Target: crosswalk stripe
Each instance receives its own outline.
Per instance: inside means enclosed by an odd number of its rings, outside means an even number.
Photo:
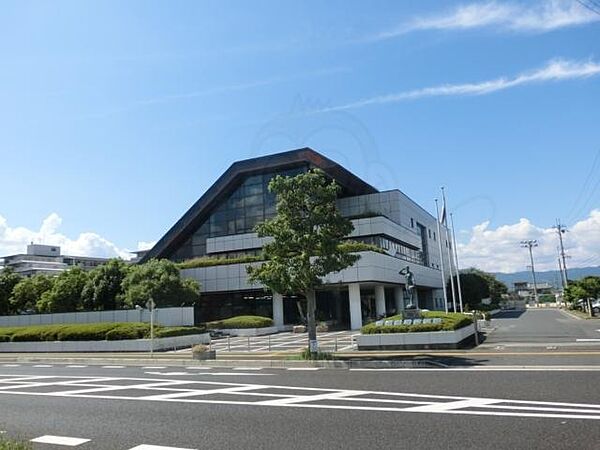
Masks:
[[[175,447],[162,446],[152,445],[143,444],[137,446],[130,449],[128,450],[197,450],[195,449],[194,449]]]
[[[30,440],[30,442],[39,443],[58,445],[68,446],[75,447],[90,441],[90,439],[69,437],[61,436],[46,435]]]

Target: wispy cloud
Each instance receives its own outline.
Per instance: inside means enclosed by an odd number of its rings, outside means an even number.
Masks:
[[[355,109],[371,105],[393,103],[430,97],[451,96],[482,95],[512,88],[522,85],[582,78],[600,75],[600,63],[589,61],[584,62],[561,60],[554,60],[549,62],[543,67],[533,71],[523,73],[511,78],[503,77],[476,83],[454,84],[447,84],[372,97],[341,105],[322,109],[312,112],[325,112]]]
[[[136,102],[135,105],[142,106],[191,99],[210,95],[214,95],[239,91],[243,91],[255,88],[299,80],[332,75],[339,73],[347,72],[351,69],[344,67],[334,67],[298,73],[285,76],[279,76],[260,80],[216,86],[202,90],[186,92],[185,93],[160,96],[141,100]]]
[[[138,100],[126,105],[110,110],[85,116],[84,119],[96,119],[108,117],[117,114],[127,112],[157,105],[178,102],[215,95],[246,91],[251,89],[296,81],[301,80],[328,76],[351,71],[349,67],[332,67],[315,70],[295,73],[283,76],[277,76],[260,80],[227,84],[209,87],[205,89],[190,91],[174,94],[159,95]]]
[[[437,30],[463,30],[488,27],[493,27],[506,30],[526,32],[546,32],[562,28],[577,26],[593,22],[600,21],[600,15],[573,0],[551,0],[532,5],[528,5],[506,2],[479,2],[459,6],[454,9],[443,14],[415,18],[401,24],[395,28],[366,37],[363,41],[378,41],[390,39],[416,31]]]

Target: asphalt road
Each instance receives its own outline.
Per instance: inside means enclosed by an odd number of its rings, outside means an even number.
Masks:
[[[539,343],[548,344],[555,343],[579,345],[600,345],[600,320],[586,320],[578,319],[558,309],[530,309],[522,311],[506,311],[496,315],[492,320],[493,331],[488,334],[485,344],[489,345],[516,344],[514,343],[525,344]]]
[[[600,441],[600,391],[597,387],[600,370],[531,370],[474,368],[462,370],[337,370],[331,369],[309,370],[186,368],[156,366],[136,367],[69,366],[63,365],[1,364],[0,372],[0,430],[27,440],[50,436],[87,440],[76,447],[84,449],[158,449],[166,447],[181,449],[282,448],[290,449],[319,448],[376,448],[545,449],[598,449]],[[62,445],[34,444],[36,449],[68,448]]]

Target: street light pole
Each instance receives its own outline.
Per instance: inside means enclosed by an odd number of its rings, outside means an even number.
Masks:
[[[539,303],[539,299],[538,297],[537,286],[534,263],[533,254],[532,248],[538,246],[537,240],[525,240],[520,242],[521,247],[528,248],[529,250],[530,257],[533,282],[534,292],[534,298],[537,306]]]
[[[151,296],[146,304],[146,305],[150,313],[150,354],[151,358],[153,358],[154,336],[154,316],[155,304]]]

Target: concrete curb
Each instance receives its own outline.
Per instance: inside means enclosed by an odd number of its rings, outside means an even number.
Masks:
[[[224,360],[200,361],[191,359],[178,359],[162,360],[158,358],[97,358],[75,357],[23,356],[22,356],[10,359],[1,359],[0,364],[9,362],[24,363],[59,364],[63,365],[82,364],[95,366],[100,365],[148,366],[183,367],[200,367],[223,368],[241,367],[262,368],[316,368],[339,369],[364,368],[442,368],[448,366],[430,359],[417,359],[409,356],[403,360],[384,360],[370,361],[352,360],[348,361],[330,360],[305,361],[301,360]]]

